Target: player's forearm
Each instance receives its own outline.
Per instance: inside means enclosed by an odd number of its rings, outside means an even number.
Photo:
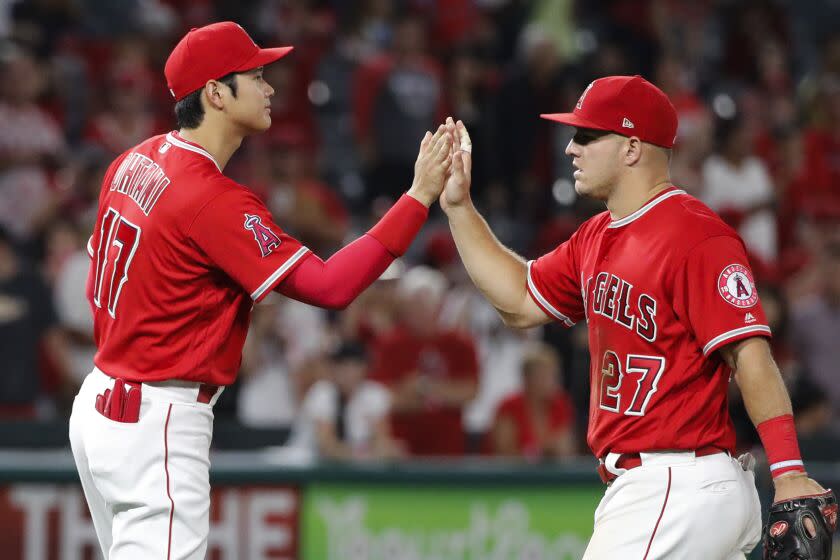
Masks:
[[[803,474],[805,470],[800,451],[789,397],[778,369],[772,358],[766,339],[756,337],[737,342],[724,351],[724,355],[735,372],[735,378],[741,390],[744,403],[750,417],[756,427],[767,456],[771,474],[776,482],[788,476],[797,476]]]
[[[509,326],[520,326],[517,320],[524,302],[528,296],[526,287],[527,277],[527,266],[523,259],[502,245],[492,232],[484,219],[470,203],[448,211],[449,224],[462,261],[472,281],[494,307]]]
[[[428,209],[412,197],[404,195],[368,233],[341,249],[325,262],[315,255],[310,255],[278,286],[278,290],[285,295],[302,302],[330,309],[344,309],[377,279],[394,260],[405,252],[427,217]]]
[[[730,364],[733,368],[735,373],[735,379],[741,391],[744,403],[751,420],[756,426],[769,419],[788,414],[793,414],[790,399],[778,368],[765,341],[758,339],[747,339],[734,353],[734,363]]]

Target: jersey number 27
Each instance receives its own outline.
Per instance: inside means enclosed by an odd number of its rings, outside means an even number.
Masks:
[[[621,389],[626,377],[632,375],[637,384],[632,400],[627,408],[623,411],[625,415],[636,416],[643,416],[653,395],[657,389],[660,378],[665,368],[665,361],[663,357],[630,354],[626,356],[626,367],[622,368],[621,361],[615,352],[609,350],[604,353],[601,367],[600,408],[609,411],[617,413],[621,412]]]
[[[95,254],[96,264],[96,270],[93,296],[95,305],[101,309],[106,306],[111,317],[116,318],[116,309],[121,292],[128,279],[128,272],[131,262],[138,247],[142,229],[129,221],[115,210],[109,207],[101,222],[98,247]]]

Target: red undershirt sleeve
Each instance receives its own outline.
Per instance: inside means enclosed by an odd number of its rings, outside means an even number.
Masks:
[[[276,291],[302,302],[330,309],[343,309],[376,280],[394,260],[406,251],[427,217],[428,209],[412,197],[404,194],[369,232],[340,250],[326,261],[310,253],[278,286]]]
[[[278,291],[284,295],[305,303],[329,309],[343,309],[376,280],[393,261],[395,257],[378,241],[370,235],[366,234],[341,249],[325,262],[318,256],[310,253],[278,287]]]

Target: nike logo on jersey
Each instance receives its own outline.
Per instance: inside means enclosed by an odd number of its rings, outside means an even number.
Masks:
[[[655,342],[657,334],[657,327],[655,320],[657,309],[657,302],[653,297],[645,293],[640,293],[634,298],[633,293],[633,285],[613,274],[602,272],[595,278],[594,287],[590,290],[593,278],[587,280],[587,296],[591,296],[592,306],[592,312],[605,317],[636,333],[648,342]],[[589,301],[584,301],[587,306]]]

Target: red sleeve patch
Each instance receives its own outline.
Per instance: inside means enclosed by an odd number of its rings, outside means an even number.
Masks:
[[[259,216],[245,213],[245,218],[244,227],[252,232],[261,254],[263,258],[269,255],[275,249],[281,245],[281,238],[276,234],[267,226],[263,224]]]

